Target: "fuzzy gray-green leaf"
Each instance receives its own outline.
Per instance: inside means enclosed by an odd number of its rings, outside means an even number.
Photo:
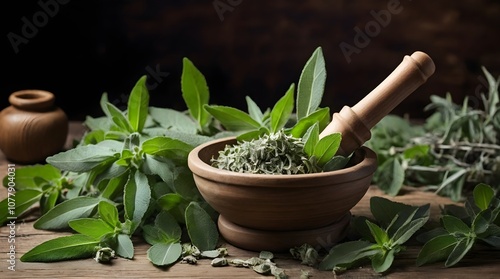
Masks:
[[[306,132],[310,127],[316,123],[318,123],[320,132],[324,129],[330,121],[330,110],[327,106],[326,108],[322,108],[317,110],[309,115],[298,120],[298,122],[291,128],[290,134],[297,138],[303,137]]]
[[[40,185],[36,184],[34,178],[38,177],[48,181],[58,180],[61,176],[61,171],[50,164],[38,165],[32,165],[24,166],[21,168],[17,168],[15,172],[15,180],[16,190],[18,191],[26,189],[37,189]],[[9,179],[11,176],[6,175],[3,179],[3,186],[7,187],[10,180]]]
[[[91,218],[82,218],[69,221],[69,225],[72,229],[78,233],[89,236],[95,239],[99,239],[103,236],[110,233],[114,233],[114,228],[101,219]]]
[[[468,238],[463,238],[458,241],[454,248],[449,255],[445,263],[445,266],[448,267],[454,266],[456,264],[467,254],[472,247],[474,243],[475,242],[473,238],[470,238],[466,237]]]
[[[342,266],[347,268],[352,266],[356,262],[361,259],[369,257],[375,254],[379,251],[374,244],[367,241],[363,241],[353,241],[341,243],[336,245],[330,250],[328,255],[323,259],[319,265],[319,270],[332,270],[337,267]]]
[[[180,257],[182,253],[182,247],[180,243],[156,243],[148,249],[147,254],[148,259],[156,266],[165,266],[170,265],[176,262]]]
[[[454,236],[447,234],[444,235],[440,235],[433,238],[424,244],[417,257],[416,263],[418,267],[419,266],[432,263],[446,259],[454,248],[458,241]]]
[[[482,210],[483,210],[487,209],[491,201],[495,194],[493,189],[490,186],[483,183],[480,183],[474,187],[473,194],[474,199],[476,206],[477,206]]]
[[[65,236],[49,240],[35,247],[23,255],[20,260],[24,262],[52,262],[77,259],[88,258],[92,257],[95,252],[95,247],[99,244],[99,240],[93,238],[85,235],[75,234],[76,235]]]
[[[149,97],[149,93],[146,84],[147,76],[143,75],[137,82],[133,88],[131,93],[129,97],[128,104],[127,112],[128,120],[131,126],[133,131],[137,132],[141,132],[144,127],[148,114]]]
[[[192,146],[186,143],[179,140],[174,139],[160,136],[149,139],[143,142],[142,146],[142,150],[146,153],[151,155],[155,155],[172,159],[181,160],[186,160],[189,153],[193,148]]]
[[[262,126],[258,121],[254,119],[248,114],[238,109],[232,107],[224,106],[218,106],[214,105],[210,106],[206,105],[205,109],[224,126],[227,130],[232,131],[245,131],[250,130],[257,129]]]
[[[219,236],[216,224],[211,218],[209,214],[196,202],[191,202],[186,209],[185,214],[186,224],[189,236],[193,245],[197,246],[201,251],[211,250],[215,249],[218,242]]]
[[[319,126],[317,123],[315,124],[309,128],[303,136],[303,140],[305,141],[304,148],[304,152],[310,157],[314,155],[314,151],[319,141]]]
[[[52,165],[62,170],[77,172],[86,172],[91,170],[105,162],[115,157],[116,152],[110,148],[105,147],[97,145],[87,145],[83,146],[80,146],[70,150],[56,154],[52,156],[47,157],[46,161]]]
[[[123,234],[119,234],[117,237],[117,244],[116,253],[121,257],[129,259],[133,259],[134,255],[134,247],[129,235]]]
[[[167,108],[149,107],[149,112],[154,121],[160,124],[163,128],[191,134],[196,134],[197,130],[196,123],[187,115],[183,112]]]
[[[264,115],[262,111],[254,101],[248,96],[245,97],[247,104],[248,112],[251,117],[262,125],[263,125],[263,121]]]
[[[47,230],[60,229],[68,228],[68,222],[75,219],[89,217],[94,210],[98,203],[100,199],[92,197],[81,196],[73,199],[67,200],[59,204],[40,217],[34,224],[35,229],[43,229]]]
[[[271,132],[274,133],[283,128],[289,119],[293,111],[294,107],[294,99],[295,84],[291,84],[290,88],[287,91],[284,96],[279,99],[272,109],[270,117],[271,121]]]
[[[207,124],[209,120],[209,113],[204,109],[204,105],[207,105],[209,100],[209,90],[204,76],[194,65],[188,58],[183,58],[183,69],[181,79],[181,85],[182,95],[191,115],[198,123],[200,129]]]
[[[146,175],[137,171],[131,175],[125,187],[124,192],[124,202],[125,217],[129,220],[133,221],[134,225],[134,228],[141,223],[143,217],[147,210],[148,209],[151,197],[151,190]]]
[[[340,133],[333,133],[321,138],[317,144],[314,149],[314,154],[318,159],[318,165],[321,166],[325,165],[337,152],[339,148],[341,143],[342,137]]]
[[[314,112],[318,107],[322,99],[326,80],[326,72],[325,63],[321,47],[318,47],[306,63],[299,78],[297,100],[297,117],[299,120]]]
[[[0,226],[4,224],[8,219],[8,217],[13,217],[11,216],[19,217],[23,216],[33,205],[40,201],[43,193],[41,191],[34,189],[27,189],[21,190],[15,193],[15,206],[14,213],[16,214],[11,214],[9,207],[9,201],[8,196],[0,202]]]

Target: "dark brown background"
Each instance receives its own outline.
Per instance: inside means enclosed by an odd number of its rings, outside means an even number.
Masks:
[[[248,94],[263,108],[271,106],[281,97],[292,82],[297,82],[304,64],[316,47],[323,48],[328,73],[325,94],[322,105],[337,111],[344,105],[353,105],[387,76],[401,61],[403,56],[417,50],[425,51],[434,59],[437,69],[435,75],[397,108],[394,113],[407,114],[411,117],[424,117],[423,107],[428,103],[430,94],[443,95],[450,91],[459,102],[466,95],[474,95],[486,89],[480,67],[484,66],[497,77],[500,73],[500,2],[492,0],[399,1],[401,12],[392,15],[389,23],[381,29],[359,53],[350,56],[352,62],[348,63],[339,46],[342,41],[354,46],[355,27],[363,29],[373,18],[371,11],[387,10],[388,4],[398,2],[393,0],[361,1],[339,0],[286,1],[282,0],[266,1],[223,0],[215,1],[127,1],[121,0],[95,1],[70,1],[66,4],[59,4],[59,11],[44,24],[28,43],[19,45],[19,53],[15,53],[7,35],[12,32],[21,35],[24,17],[31,21],[36,13],[42,10],[39,2],[46,3],[56,0],[11,1],[2,8],[2,75],[0,86],[1,108],[7,106],[7,96],[16,90],[34,88],[49,90],[56,94],[57,102],[72,119],[83,119],[85,115],[97,115],[101,113],[98,104],[101,94],[106,91],[114,103],[123,108],[127,95],[140,76],[159,70],[162,74],[159,79],[150,78],[151,105],[181,109],[185,109],[180,90],[180,79],[183,57],[189,57],[206,77],[211,91],[211,102],[246,109],[244,99]],[[214,3],[237,4],[219,18]]]

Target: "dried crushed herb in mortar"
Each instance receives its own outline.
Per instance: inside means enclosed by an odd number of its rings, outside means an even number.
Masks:
[[[248,141],[239,141],[234,145],[227,145],[224,150],[220,151],[218,157],[212,159],[212,166],[231,171],[244,173],[263,174],[301,174],[318,172],[322,170],[316,163],[315,157],[309,157],[304,150],[304,140],[286,134],[282,129],[275,133],[265,134],[256,139]]]

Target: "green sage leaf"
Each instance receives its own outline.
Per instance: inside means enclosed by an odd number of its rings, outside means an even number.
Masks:
[[[110,233],[114,233],[114,227],[113,227],[101,219],[89,218],[80,218],[82,219],[77,219],[69,221],[68,223],[71,228],[78,233],[91,237],[95,239],[99,239],[103,236]]]
[[[97,132],[102,133],[110,129],[110,118],[109,118],[105,116],[95,118],[87,115],[83,124],[85,126],[92,132]],[[102,136],[98,136],[96,137],[100,137]]]
[[[200,128],[205,126],[209,120],[209,113],[203,107],[208,104],[209,98],[209,90],[204,76],[194,65],[188,58],[183,58],[183,69],[181,79],[181,85],[182,95],[191,115],[197,122]]]
[[[39,189],[39,185],[35,182],[35,178],[38,177],[43,179],[47,181],[53,181],[58,180],[61,176],[61,171],[53,166],[49,164],[37,164],[39,165],[25,166],[16,169],[15,174],[16,191],[27,189]],[[7,174],[3,179],[3,186],[7,187],[10,180]]]
[[[303,140],[305,141],[304,147],[304,151],[308,156],[313,157],[315,148],[319,141],[319,126],[316,122],[314,125],[309,128],[303,136]]]
[[[129,173],[127,172],[115,177],[111,178],[107,183],[105,187],[102,191],[100,196],[105,199],[108,199],[113,200],[117,197],[123,195],[124,186],[126,183],[128,179]]]
[[[215,249],[218,242],[219,236],[216,224],[214,222],[208,213],[196,202],[191,202],[187,208],[186,207],[185,215],[187,230],[192,243],[196,246],[202,251],[211,250]]]
[[[174,241],[167,236],[166,233],[159,228],[154,225],[150,224],[149,224],[142,226],[142,235],[145,241],[151,245],[153,245],[157,243],[169,243],[177,241],[179,240]]]
[[[182,112],[177,111],[172,109],[155,107],[149,107],[149,112],[154,121],[160,124],[163,128],[176,131],[183,132],[190,134],[196,134],[197,130],[196,124],[189,116]]]
[[[500,247],[500,236],[489,236],[485,238],[482,238],[480,239],[489,245],[495,248],[499,249]]]
[[[321,47],[318,47],[313,53],[305,65],[299,78],[297,100],[297,117],[299,120],[313,113],[319,106],[323,96],[326,77],[326,72],[325,63]]]
[[[421,266],[427,264],[433,263],[444,260],[448,257],[454,248],[458,241],[455,237],[449,234],[445,234],[433,238],[424,244],[417,257],[416,262],[417,266]]]
[[[161,243],[157,243],[150,247],[147,252],[147,257],[154,265],[159,266],[165,266],[170,265],[176,262],[180,257],[182,253],[182,247],[180,243],[167,243],[169,244]]]
[[[379,168],[379,176],[378,187],[386,193],[392,196],[396,196],[399,192],[403,184],[405,177],[405,172],[398,158],[390,158],[384,162]]]
[[[60,195],[60,191],[56,187],[52,187],[52,188],[44,193],[40,199],[40,206],[42,214],[44,214],[50,210],[50,209],[54,208],[57,203],[58,200]]]
[[[105,147],[97,145],[84,145],[86,146],[81,146],[47,157],[46,161],[50,164],[61,170],[77,172],[86,172],[91,170],[97,167],[103,163],[110,160],[115,158],[116,152],[110,148]]]
[[[274,133],[283,128],[289,119],[293,111],[294,107],[294,99],[295,84],[291,84],[290,88],[287,91],[284,96],[280,98],[273,108],[272,108],[270,117],[271,121],[271,132]]]
[[[397,215],[401,212],[405,210],[412,210],[412,206],[398,202],[392,201],[386,198],[374,196],[370,198],[370,209],[372,214],[375,218],[383,227],[387,227]]]
[[[330,121],[330,108],[326,107],[317,110],[309,115],[298,120],[298,122],[291,128],[290,134],[297,138],[303,137],[306,132],[310,127],[316,123],[318,123],[320,132],[324,129]]]
[[[88,258],[92,257],[95,252],[95,248],[99,245],[99,241],[91,237],[85,235],[75,234],[76,235],[65,236],[49,240],[35,247],[23,255],[20,260],[24,262],[52,262],[77,259]]]
[[[34,228],[38,229],[51,230],[63,229],[68,228],[68,222],[75,219],[84,218],[89,217],[92,213],[99,202],[99,198],[88,197],[84,196],[80,196],[73,199],[67,200],[59,204],[40,217],[34,224]]]
[[[401,245],[405,243],[407,241],[420,229],[427,223],[428,219],[428,217],[424,218],[420,218],[412,221],[398,228],[398,229],[395,234],[391,237],[392,241],[393,244],[397,245]]]
[[[349,268],[351,267],[360,260],[370,257],[379,252],[378,248],[374,244],[367,241],[363,241],[353,241],[341,243],[336,245],[330,250],[328,255],[320,262],[319,267],[320,270],[332,270],[337,267],[342,267]]]
[[[112,122],[118,127],[119,131],[129,133],[135,132],[129,121],[125,116],[122,111],[112,104],[111,103],[107,103],[106,105],[107,109],[110,113]]]
[[[339,149],[342,138],[341,133],[333,133],[321,138],[317,144],[314,149],[314,154],[318,159],[318,166],[324,166],[328,161],[332,159]]]
[[[484,210],[488,208],[491,201],[495,195],[494,191],[489,185],[482,183],[480,183],[474,187],[473,194],[475,204],[482,210]]]
[[[343,156],[339,155],[331,158],[323,167],[323,171],[327,172],[330,171],[338,170],[344,168],[348,163],[350,159],[350,157],[345,157]]]
[[[179,241],[182,235],[182,230],[180,226],[177,221],[172,215],[165,211],[163,211],[159,213],[155,219],[155,226],[161,230],[165,233],[169,240],[169,242],[174,242]]]
[[[441,218],[444,228],[451,234],[455,234],[459,233],[465,235],[471,232],[471,228],[460,219],[454,216],[449,215],[445,215],[441,217]]]
[[[430,203],[419,207],[414,206],[410,206],[399,211],[388,226],[386,230],[388,234],[393,236],[397,235],[397,231],[404,233],[406,232],[401,231],[401,227],[406,227],[407,229],[411,229],[408,226],[411,222],[421,218],[425,220],[429,219],[430,209]]]
[[[161,158],[158,156],[153,155],[145,154],[141,168],[144,173],[148,175],[157,175],[165,182],[173,180],[173,169],[175,166],[172,161],[165,158]]]
[[[174,208],[184,201],[184,200],[181,195],[180,195],[176,193],[168,193],[164,195],[163,195],[156,200],[158,204],[163,210],[168,211]]]
[[[108,95],[105,91],[101,96],[100,102],[100,106],[102,110],[107,117],[103,117],[100,119],[111,119],[112,117],[111,113],[109,112],[107,104],[109,103],[109,100]]]
[[[0,202],[0,225],[2,225],[11,217],[20,217],[27,213],[31,207],[35,204],[40,201],[43,193],[41,191],[33,189],[26,189],[17,191],[14,196],[10,196],[15,202],[15,207],[12,206],[13,201],[9,200],[9,196]],[[9,206],[9,202],[11,202],[11,206]]]
[[[372,266],[375,272],[382,273],[388,270],[392,264],[394,260],[394,256],[396,251],[397,250],[393,249],[386,251],[382,250],[378,253],[372,256]]]
[[[124,203],[125,218],[133,222],[134,224],[131,234],[142,221],[144,215],[149,207],[151,196],[151,190],[146,175],[138,171],[137,171],[131,175],[125,186],[124,190],[123,205]]]
[[[154,137],[143,142],[142,149],[146,154],[155,155],[172,159],[181,160],[186,160],[189,153],[194,147],[179,140],[174,139],[166,137]]]
[[[475,234],[479,235],[487,231],[491,224],[492,220],[492,214],[491,210],[487,209],[487,210],[482,211],[477,215],[474,218],[472,222],[472,227],[471,229]]]
[[[247,107],[249,115],[261,125],[265,124],[264,123],[263,121],[264,119],[264,115],[263,113],[257,104],[248,96],[245,97],[247,103]]]
[[[445,263],[445,266],[448,267],[454,266],[456,264],[463,258],[472,247],[474,243],[475,242],[473,238],[469,238],[467,237],[459,240],[449,255]]]
[[[125,234],[119,234],[117,237],[117,245],[116,252],[118,256],[128,259],[133,259],[134,255],[134,247],[129,235]]]
[[[382,247],[389,242],[390,239],[386,231],[385,231],[377,225],[373,223],[368,220],[365,220],[365,221],[369,228],[373,237],[378,245]]]
[[[133,88],[128,100],[128,104],[127,111],[128,120],[131,126],[133,131],[138,132],[142,131],[145,123],[148,116],[149,94],[146,84],[147,76],[143,75],[137,82]]]
[[[254,119],[248,114],[238,109],[230,107],[224,106],[218,106],[214,105],[210,106],[206,105],[205,109],[224,126],[227,130],[232,131],[244,131],[257,129],[262,126],[258,121]]]
[[[110,226],[110,227],[115,228],[119,227],[120,225],[119,215],[117,207],[109,202],[105,201],[100,201],[98,205],[98,212],[100,219],[101,219]]]

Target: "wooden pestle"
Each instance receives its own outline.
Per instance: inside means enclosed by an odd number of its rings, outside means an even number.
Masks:
[[[353,107],[344,106],[340,112],[333,114],[331,123],[320,133],[320,138],[339,131],[342,135],[342,141],[339,149],[338,154],[343,155],[348,155],[361,146],[371,138],[371,134],[370,129],[374,126],[385,116],[389,113],[408,96],[426,81],[435,72],[435,65],[431,58],[425,53],[420,51],[416,51],[410,56],[406,55],[396,69],[381,83]]]

